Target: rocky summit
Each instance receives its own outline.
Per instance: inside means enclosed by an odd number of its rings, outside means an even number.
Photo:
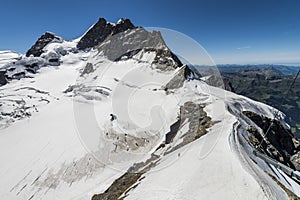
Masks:
[[[48,32],[41,36],[25,55],[9,51],[0,51],[0,173],[0,198],[6,200],[25,199],[29,200],[78,199],[106,200],[167,199],[177,200],[214,199],[278,199],[282,200],[299,199],[300,189],[300,142],[292,133],[284,119],[284,114],[272,107],[226,90],[239,89],[229,82],[224,84],[218,71],[197,72],[192,66],[184,65],[167,44],[159,31],[152,31],[133,25],[129,19],[121,19],[116,23],[107,22],[104,18],[100,18],[91,28],[80,37],[70,41]],[[241,78],[245,79],[246,75],[263,82],[265,80],[248,71]],[[275,75],[267,72],[272,82],[278,82]]]
[[[103,18],[99,18],[98,22],[93,25],[81,39],[78,43],[77,45],[78,49],[82,50],[93,47],[99,44],[105,40],[109,35],[113,35],[124,31],[129,29],[133,29],[136,28],[131,22],[129,19],[120,19],[117,24],[113,24],[108,22]]]
[[[46,32],[46,33],[42,35],[30,49],[26,52],[26,56],[29,57],[31,55],[35,56],[33,57],[37,57],[39,56],[44,52],[43,49],[44,47],[52,41],[56,39],[56,40],[60,40],[60,38],[49,32]]]

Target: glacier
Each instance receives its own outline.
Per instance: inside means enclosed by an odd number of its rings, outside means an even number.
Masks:
[[[114,35],[110,35],[101,43],[90,49],[78,50],[77,45],[82,37],[72,41],[61,40],[53,40],[44,47],[41,56],[37,57],[23,55],[11,52],[0,52],[1,70],[15,68],[6,74],[12,79],[0,88],[1,115],[0,120],[0,174],[0,199],[102,199],[160,199],[291,199],[290,192],[300,197],[300,185],[280,170],[253,155],[253,148],[248,141],[247,127],[254,124],[241,113],[248,110],[273,119],[275,109],[267,105],[207,84],[204,77],[200,78],[185,65],[181,63],[164,42],[159,32],[149,32],[139,27],[126,30]],[[124,190],[119,189],[120,196],[116,197],[109,191],[116,191],[115,187],[124,175],[131,177]],[[40,63],[34,74],[24,68],[24,64]],[[14,73],[25,72],[25,76],[13,79]],[[283,112],[279,118],[286,127]],[[52,64],[49,59],[58,59],[58,63]],[[166,133],[172,138],[166,143]],[[122,20],[114,24],[109,26],[117,26]]]

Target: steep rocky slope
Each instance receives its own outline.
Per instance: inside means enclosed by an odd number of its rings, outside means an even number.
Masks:
[[[282,111],[287,115],[286,119],[291,126],[292,133],[295,134],[299,139],[300,133],[300,118],[298,113],[300,112],[300,90],[299,92],[300,84],[300,79],[298,78],[290,91],[289,88],[295,77],[295,75],[291,75],[285,76],[277,72],[272,69],[265,69],[261,70],[249,70],[232,73],[222,73],[222,78],[228,82],[229,87],[226,87],[226,89],[251,98],[255,100],[263,102],[276,108]],[[288,90],[289,94],[287,94]]]

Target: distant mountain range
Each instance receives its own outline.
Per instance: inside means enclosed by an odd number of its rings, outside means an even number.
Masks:
[[[299,69],[300,69],[300,65],[298,66],[277,65],[269,64],[249,65],[251,64],[244,65],[230,64],[227,64],[223,65],[217,65],[217,68],[222,72],[234,73],[237,72],[251,70],[266,69],[270,69],[277,72],[281,75],[292,75],[296,74]]]
[[[264,65],[252,66],[254,67],[244,68],[247,66],[229,66],[227,70],[225,66],[220,68],[222,77],[225,85],[225,89],[251,98],[258,101],[265,103],[282,111],[286,114],[286,118],[291,126],[291,131],[299,137],[300,137],[300,115],[299,117],[300,109],[300,78],[297,78],[291,90],[289,91],[290,86],[294,80],[295,76],[299,69],[299,67]],[[224,72],[224,70],[231,71],[229,72]],[[255,67],[260,68],[255,70]]]
[[[49,32],[44,33],[24,55],[11,51],[0,51],[0,198],[7,200],[23,199],[32,200],[74,199],[109,200],[124,199],[128,200],[179,199],[191,200],[206,199],[278,199],[282,200],[299,199],[300,193],[300,140],[294,137],[280,110],[278,117],[274,114],[276,109],[265,104],[222,89],[223,81],[216,68],[207,70],[206,74],[182,63],[166,44],[160,32],[147,30],[141,27],[133,25],[129,19],[121,19],[115,23],[108,22],[102,17],[79,38],[69,41]],[[291,79],[281,74],[293,74],[291,68],[264,68],[260,66],[252,70],[249,66],[227,66],[222,69],[226,89],[270,104],[280,102]],[[299,92],[285,99],[283,110],[294,111],[296,117]],[[254,152],[273,160],[277,165],[266,162]],[[271,134],[265,134],[268,128]],[[224,72],[231,69],[233,73]]]

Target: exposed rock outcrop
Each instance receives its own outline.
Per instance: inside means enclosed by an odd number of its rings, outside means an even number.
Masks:
[[[207,129],[212,126],[215,122],[210,118],[204,110],[204,106],[189,101],[184,103],[185,104],[180,107],[180,119],[176,122],[170,127],[172,129],[166,135],[166,144],[170,144],[176,135],[178,134],[184,123],[184,122],[188,122],[189,123],[188,127],[188,131],[179,137],[183,140],[175,146],[168,150],[165,154],[167,154],[180,148],[198,139],[207,133]]]
[[[3,85],[5,85],[7,82],[5,75],[6,71],[0,71],[0,86]]]
[[[83,70],[84,71],[82,71],[80,76],[84,76],[85,74],[89,74],[93,72],[94,71],[93,64],[91,63],[87,63]]]
[[[217,74],[219,73],[217,72],[212,71],[212,74],[214,75],[210,75],[205,81],[207,84],[213,86],[218,87],[224,89],[226,88],[226,83],[227,84],[229,84],[225,79],[223,80],[221,76],[222,75]],[[230,89],[230,88],[228,85],[227,88],[229,88]],[[232,90],[230,90],[228,90],[230,91]]]
[[[134,165],[129,168],[127,172],[117,179],[102,193],[93,195],[91,199],[92,200],[113,200],[124,199],[124,198],[130,190],[137,186],[139,181],[140,181],[144,178],[142,176],[152,168],[156,166],[158,161],[160,157],[154,154],[151,154],[151,157],[144,162],[135,163]]]
[[[172,69],[182,66],[181,61],[177,57],[177,56],[170,51],[164,41],[160,32],[156,31],[150,32],[141,27],[137,27],[133,25],[129,19],[120,19],[115,25],[108,22],[103,18],[100,18],[98,22],[82,37],[77,46],[79,50],[83,50],[88,48],[95,47],[101,52],[109,59],[113,61],[118,61],[124,59],[129,59],[141,51],[144,50],[148,52],[153,52],[155,50],[156,56],[152,64],[156,64],[157,68]]]
[[[124,60],[132,58],[138,53],[142,51],[143,51],[143,53],[151,52],[155,52],[155,57],[152,63],[153,64],[155,64],[157,69],[159,69],[163,71],[171,71],[183,65],[181,61],[178,58],[171,50],[167,49],[162,38],[160,39],[162,40],[156,39],[157,43],[155,44],[154,42],[150,45],[149,43],[149,46],[153,46],[154,47],[148,47],[146,44],[145,47],[140,47],[144,49],[137,49],[130,51],[127,52],[122,55],[116,59],[114,60],[117,61]],[[157,48],[155,47],[152,45],[157,45]],[[124,49],[124,53],[127,50],[125,49]]]
[[[294,166],[295,166],[296,170],[300,171],[300,151],[298,152],[291,157],[291,159],[290,159]]]
[[[129,19],[126,19],[122,18],[122,20],[121,18],[113,28],[112,31],[112,35],[117,34],[121,32],[123,32],[129,29],[132,29],[137,28],[137,27],[133,25]]]
[[[264,152],[271,157],[284,164],[290,167],[295,169],[296,165],[300,166],[299,160],[300,160],[297,156],[299,154],[299,150],[296,145],[299,142],[288,129],[285,128],[279,121],[268,118],[249,111],[245,111],[242,113],[249,118],[259,127],[260,127],[265,135],[265,137],[269,144],[267,144],[259,134],[255,127],[249,127],[247,131],[251,134],[250,137],[250,141],[256,149]]]
[[[103,18],[99,18],[98,22],[90,29],[88,31],[81,39],[78,43],[77,48],[80,50],[85,50],[83,49],[94,47],[98,45],[104,41],[109,35],[114,35],[116,34],[127,30],[136,28],[131,22],[129,19],[122,19],[115,25],[112,24],[108,22]]]
[[[124,199],[128,194],[128,192],[138,186],[138,185],[142,180],[144,174],[157,165],[158,162],[160,161],[161,155],[157,154],[157,150],[161,148],[168,148],[167,144],[171,144],[173,139],[177,134],[182,124],[180,124],[188,118],[189,124],[189,130],[183,135],[181,137],[183,141],[174,147],[169,150],[165,152],[167,154],[188,144],[199,138],[207,133],[206,129],[213,125],[211,119],[207,114],[200,105],[196,104],[192,102],[186,102],[180,109],[180,119],[171,126],[171,131],[166,134],[166,140],[155,152],[151,154],[151,157],[144,162],[140,162],[136,163],[132,166],[121,176],[117,179],[102,193],[93,195],[91,199],[94,200],[99,200]]]
[[[168,49],[167,50],[163,49],[156,49],[156,56],[153,62],[153,64],[156,64],[157,68],[161,69],[162,70],[166,71],[170,69],[172,70],[176,68],[180,67],[183,65],[181,61],[179,59],[173,52]],[[159,36],[163,42],[163,39],[159,32]]]
[[[47,32],[46,33],[42,35],[32,47],[26,52],[26,56],[29,57],[31,55],[33,55],[35,57],[39,57],[44,51],[43,52],[44,47],[54,40],[61,40],[61,38],[51,33]]]
[[[225,78],[223,78],[224,85],[224,89],[231,92],[235,92],[235,91],[230,80]]]
[[[164,50],[168,49],[161,35],[158,31],[149,32],[143,28],[136,28],[125,32],[121,32],[118,34],[112,35],[106,38],[102,43],[97,46],[98,51],[103,53],[108,59],[114,61],[119,60],[125,56],[127,59],[131,58],[143,49],[147,49],[147,51],[155,51],[159,49]]]
[[[195,78],[196,76],[194,72],[186,65],[184,65],[177,73],[166,85],[164,88],[165,91],[176,89],[177,89],[183,86],[185,80],[189,80]]]

